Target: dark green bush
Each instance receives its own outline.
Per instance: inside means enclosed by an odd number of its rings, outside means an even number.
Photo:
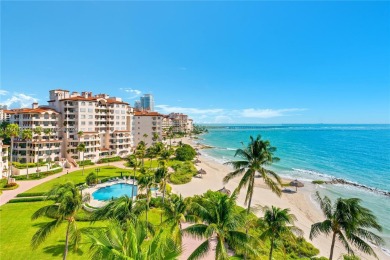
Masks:
[[[37,167],[37,163],[26,163],[28,164],[24,163],[14,162],[12,164],[15,168],[20,169],[26,169],[28,165],[28,169],[29,168]],[[39,162],[39,166],[47,165],[45,164],[47,163],[42,163],[44,162],[40,163]]]
[[[315,180],[311,182],[314,184],[322,184],[327,183],[325,181],[321,180]]]
[[[357,256],[349,255],[343,255],[343,259],[346,260],[359,260],[361,259]]]
[[[123,159],[119,156],[114,156],[116,157],[107,158],[103,158],[99,160],[98,159],[98,163],[104,163],[113,162],[120,161]]]
[[[174,184],[183,184],[187,183],[191,181],[193,176],[196,175],[197,171],[192,162],[187,161],[187,162],[175,164],[171,167],[176,171],[170,175],[170,182]]]
[[[46,172],[42,172],[30,174],[28,176],[29,177],[28,179],[31,180],[37,179],[41,179],[48,176],[52,175],[56,173],[62,172],[62,170],[64,169],[60,168],[59,169],[47,171]],[[21,175],[19,176],[12,176],[17,180],[27,180],[27,178],[27,176],[25,175]]]
[[[86,182],[88,186],[89,185],[96,184],[97,182],[97,175],[93,172],[91,172],[91,174],[90,172],[86,178]]]
[[[86,166],[92,165],[96,164],[94,163],[90,160],[85,160],[83,161],[79,161],[77,162],[79,166]]]
[[[189,161],[193,160],[196,155],[196,153],[195,149],[190,146],[191,145],[185,144],[180,147],[176,149],[175,154],[176,152],[176,159],[182,161]]]

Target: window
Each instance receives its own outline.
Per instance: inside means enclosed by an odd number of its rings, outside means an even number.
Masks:
[[[83,121],[82,120],[81,125],[85,125],[85,121]]]
[[[122,122],[122,125],[125,125],[125,122]]]
[[[89,106],[92,106],[92,102],[89,102]]]
[[[89,119],[93,119],[93,115],[89,115],[88,117]]]
[[[93,109],[92,108],[88,108],[88,112],[91,112],[89,113],[93,112]]]
[[[85,102],[81,102],[81,105],[84,106],[85,104]]]
[[[121,110],[121,114],[125,114],[125,110]]]
[[[80,110],[78,111],[82,112],[86,112],[86,109],[84,108],[80,108]]]
[[[81,119],[85,119],[85,115],[81,115]]]
[[[116,115],[116,119],[119,119],[121,117],[117,116]]]
[[[91,121],[90,120],[89,125],[93,125],[93,122]]]
[[[123,116],[122,115],[122,119],[125,119],[127,117]]]

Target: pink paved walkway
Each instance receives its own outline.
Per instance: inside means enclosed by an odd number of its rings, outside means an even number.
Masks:
[[[10,200],[16,197],[17,194],[24,192],[38,185],[56,178],[63,175],[67,173],[67,171],[72,172],[80,169],[78,168],[72,168],[70,169],[66,169],[61,172],[47,177],[42,179],[37,180],[21,181],[16,181],[19,186],[19,187],[13,190],[2,190],[3,194],[0,195],[0,206],[6,203]]]

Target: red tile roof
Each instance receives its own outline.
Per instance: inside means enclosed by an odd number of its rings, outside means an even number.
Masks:
[[[5,113],[10,114],[23,114],[40,113],[50,112],[52,113],[59,114],[57,111],[51,108],[43,107],[39,107],[34,109],[30,108],[22,108],[18,109],[4,110]]]
[[[134,114],[136,116],[163,116],[163,115],[157,112],[141,111],[135,111]]]

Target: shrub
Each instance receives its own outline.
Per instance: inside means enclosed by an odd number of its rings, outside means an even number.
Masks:
[[[80,166],[86,166],[92,165],[96,164],[94,163],[90,160],[85,160],[83,161],[79,161],[76,163]]]
[[[322,180],[315,180],[311,182],[314,184],[323,184],[326,182]]]
[[[37,192],[33,193],[20,193],[15,196],[17,197],[30,197],[43,196],[47,193],[44,192]]]
[[[8,188],[13,187],[18,185],[15,183],[9,183],[7,184],[3,187]]]
[[[37,163],[24,163],[14,162],[12,163],[15,168],[20,169],[26,169],[28,165],[28,169],[29,168],[37,167]],[[38,164],[40,165],[38,166],[42,166],[47,164],[43,162],[42,162]]]
[[[196,155],[196,153],[195,149],[190,146],[191,145],[185,144],[180,147],[176,149],[176,159],[182,161],[189,161],[193,160]]]
[[[184,184],[190,182],[193,176],[196,175],[196,169],[192,163],[190,162],[186,162],[182,163],[179,163],[172,166],[172,167],[175,171],[174,173],[170,175],[170,182],[174,184]]]
[[[97,177],[95,173],[93,172],[91,172],[86,178],[86,183],[89,185],[96,184],[97,182]]]
[[[162,203],[162,197],[156,197],[158,198],[152,197],[150,202],[150,206],[153,207],[161,207]]]
[[[361,259],[357,256],[351,255],[343,255],[343,260],[359,260]]]
[[[38,173],[29,174],[29,180],[40,179],[41,179],[48,176],[52,175],[56,173],[62,172],[63,169],[61,168],[57,169],[44,172],[39,172],[39,176]],[[25,175],[22,175],[18,176],[12,176],[17,180],[27,180],[27,176]]]
[[[103,158],[99,160],[98,159],[98,163],[104,163],[113,162],[120,161],[123,159],[119,156],[114,156],[116,157],[107,158]]]

